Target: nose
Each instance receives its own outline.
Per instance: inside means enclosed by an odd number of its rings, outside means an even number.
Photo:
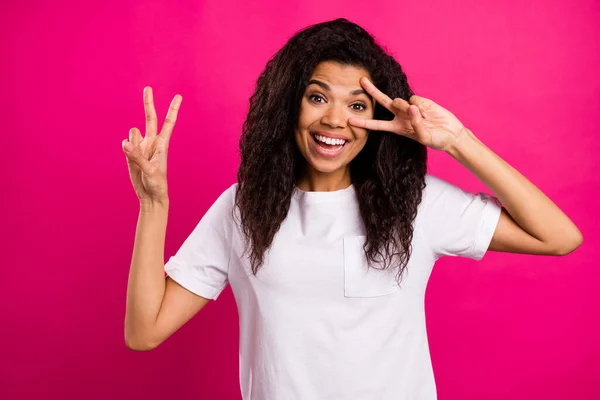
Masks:
[[[334,105],[336,104],[331,104],[323,115],[321,119],[321,123],[329,126],[332,128],[346,128],[347,119],[344,114],[344,110],[342,106]]]

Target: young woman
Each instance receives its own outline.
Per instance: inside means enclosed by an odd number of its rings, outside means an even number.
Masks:
[[[427,341],[424,307],[425,288],[435,261],[443,256],[461,256],[480,260],[488,250],[529,254],[565,255],[581,245],[583,235],[564,213],[527,179],[491,151],[449,111],[429,99],[414,95],[399,64],[363,29],[345,18],[311,26],[292,37],[267,65],[258,80],[240,141],[241,159],[237,181],[216,200],[174,256],[163,266],[168,203],[166,172],[167,149],[182,98],[175,95],[160,135],[150,87],[143,91],[147,121],[145,138],[134,128],[123,145],[132,181],[141,206],[128,285],[125,337],[128,348],[148,351],[161,343],[231,284],[240,316],[240,380],[243,399],[436,399],[436,390]],[[496,196],[469,193],[426,172],[427,147],[449,154],[476,175]]]

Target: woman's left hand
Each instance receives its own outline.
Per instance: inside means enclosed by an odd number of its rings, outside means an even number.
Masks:
[[[367,119],[353,117],[348,120],[350,124],[357,127],[378,131],[386,131],[405,136],[415,140],[424,145],[437,150],[448,151],[459,136],[465,133],[466,129],[460,121],[449,111],[429,99],[414,95],[410,97],[409,102],[400,98],[392,99],[375,87],[367,78],[363,77],[360,82],[367,92],[371,94],[376,101],[395,115],[394,119],[390,121]]]

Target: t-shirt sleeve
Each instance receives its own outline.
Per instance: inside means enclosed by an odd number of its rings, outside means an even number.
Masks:
[[[178,250],[174,256],[170,257],[164,268],[167,275],[186,289],[200,296],[211,299],[216,300],[228,283],[228,273],[233,225],[232,211],[234,206],[236,183],[222,193],[203,216],[200,221]]]
[[[476,194],[464,190],[442,179],[428,174],[426,178],[426,187],[423,194],[422,206],[419,211],[424,232],[427,241],[436,259],[445,256],[460,256],[477,260],[481,260],[487,251],[499,219],[502,208],[500,201],[492,195],[481,192]]]

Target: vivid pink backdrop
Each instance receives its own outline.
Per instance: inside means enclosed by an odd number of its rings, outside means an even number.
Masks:
[[[594,255],[599,243],[598,225],[600,105],[600,3],[594,0],[567,1],[489,2],[459,0],[361,2],[307,0],[302,2],[209,0],[201,1],[108,1],[98,3],[31,1],[4,3],[0,6],[0,54],[3,192],[0,198],[2,208],[3,284],[0,293],[0,399],[163,399],[168,398],[239,399],[237,311],[230,288],[156,350],[139,354],[124,347],[123,328],[127,279],[139,206],[129,180],[121,144],[131,126],[144,129],[142,87],[152,85],[161,124],[172,97],[179,92],[184,98],[169,154],[170,211],[164,260],[172,256],[218,195],[234,181],[238,163],[237,142],[255,81],[268,59],[296,32],[310,24],[344,16],[368,28],[401,62],[415,91],[449,108],[487,145],[536,184],[568,214],[584,234],[584,244],[573,254],[559,258],[488,253],[482,261],[443,259],[436,264],[427,292],[426,307],[431,352],[440,400],[490,399],[600,399],[599,291],[600,271]],[[487,190],[472,174],[446,154],[431,153],[430,172],[472,191]]]

